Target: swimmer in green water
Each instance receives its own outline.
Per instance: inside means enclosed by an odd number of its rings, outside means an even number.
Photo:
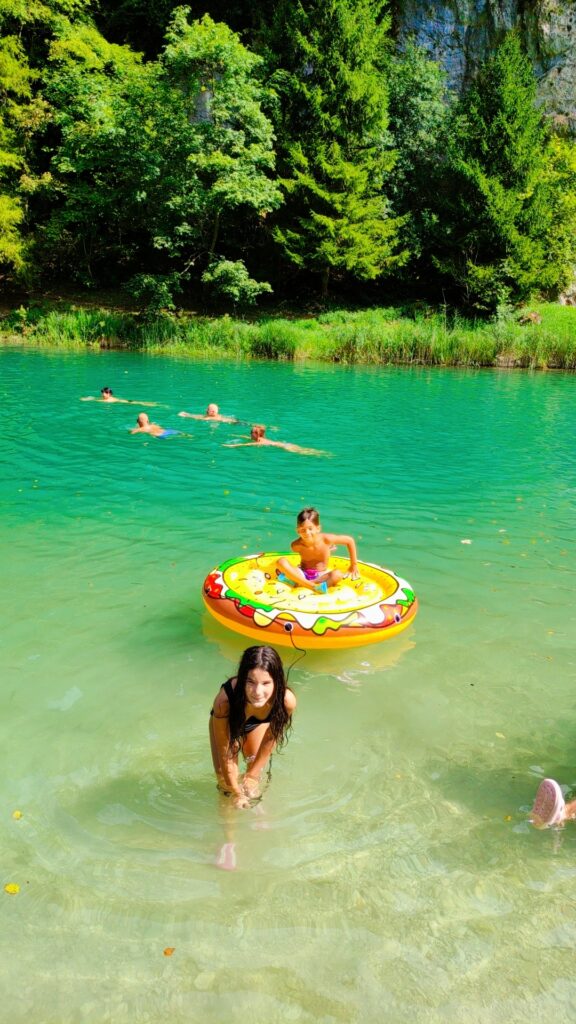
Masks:
[[[266,437],[266,426],[259,424],[255,424],[251,429],[250,439],[246,441],[234,443],[225,444],[224,447],[234,448],[248,446],[267,446],[279,448],[296,453],[306,455],[326,456],[329,453],[311,448],[305,448],[291,443],[272,440]]]
[[[103,387],[101,390],[100,397],[90,396],[86,396],[79,399],[82,401],[96,401],[109,403],[136,404],[151,407],[157,406],[159,403],[151,402],[140,402],[136,400],[130,400],[114,396],[112,389],[109,387]]]
[[[169,429],[167,430],[158,424],[151,422],[146,413],[140,413],[137,418],[137,426],[130,431],[131,434],[144,433],[157,437],[164,437],[175,436],[181,432]]]
[[[207,407],[205,414],[193,414],[183,411],[177,414],[182,417],[211,422],[238,423],[237,418],[220,414],[218,405],[214,403],[210,403]]]

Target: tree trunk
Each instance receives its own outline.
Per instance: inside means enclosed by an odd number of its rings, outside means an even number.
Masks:
[[[211,241],[209,249],[209,254],[211,258],[214,254],[216,246],[219,232],[220,220],[220,213],[221,212],[217,211],[215,217],[214,227]]]
[[[321,281],[321,298],[324,302],[328,298],[328,294],[330,273],[330,268],[326,267],[322,270]]]

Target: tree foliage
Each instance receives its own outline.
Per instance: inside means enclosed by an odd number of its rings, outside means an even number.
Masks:
[[[259,296],[264,293],[269,293],[273,290],[268,282],[260,282],[251,278],[243,262],[220,259],[210,264],[202,276],[202,282],[206,285],[218,296],[231,300],[234,306],[249,306],[254,304]]]
[[[386,186],[395,211],[405,218],[403,237],[411,255],[406,272],[411,275],[423,273],[422,264],[425,260],[435,220],[434,208],[438,170],[442,166],[446,149],[451,100],[447,90],[445,72],[420,48],[410,41],[402,51],[391,55],[387,67],[389,90],[389,129],[398,155]]]
[[[162,273],[177,272],[184,276],[213,258],[226,219],[241,208],[245,218],[262,216],[281,201],[273,176],[272,125],[261,109],[261,89],[253,73],[260,60],[244,48],[234,33],[206,18],[189,24],[187,8],[178,8],[168,30],[166,46],[159,60],[145,63],[130,48],[109,43],[90,24],[60,35],[51,48],[45,88],[61,135],[51,163],[56,201],[38,239],[44,261],[53,260],[55,269],[72,271],[88,284],[101,277],[107,266],[140,272],[155,259]]]
[[[535,78],[529,60],[523,52],[517,32],[509,32],[492,58],[486,62],[456,109],[451,129],[447,162],[442,171],[443,186],[438,221],[437,247],[434,259],[437,267],[458,286],[467,302],[484,309],[493,309],[501,302],[524,299],[536,290],[547,289],[565,279],[569,260],[573,259],[562,224],[565,213],[560,193],[567,163],[561,172],[558,153],[551,141],[541,113],[536,106]],[[551,240],[559,230],[565,240],[552,260]]]
[[[457,104],[447,95],[443,71],[412,43],[395,50],[384,0],[208,0],[201,18],[167,0],[0,0],[0,281],[74,281],[83,286],[127,285],[147,309],[170,309],[176,295],[215,296],[248,305],[271,287],[261,278],[270,276],[278,293],[313,287],[358,289],[368,280],[375,298],[383,287],[440,293],[484,311],[539,291],[553,297],[573,278],[576,261],[576,152],[572,138],[552,134],[537,106],[533,71],[515,32],[508,34]]]
[[[398,238],[402,220],[393,216],[383,188],[395,161],[387,130],[387,91],[384,67],[389,25],[380,0],[315,0],[307,4],[286,0],[279,4],[269,41],[273,71],[271,81],[279,96],[279,145],[283,166],[282,184],[287,201],[274,235],[288,258],[300,268],[315,270],[320,274],[326,294],[330,272],[343,271],[358,279],[373,279],[406,259]]]

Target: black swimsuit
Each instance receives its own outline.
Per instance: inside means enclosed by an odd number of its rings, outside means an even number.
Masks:
[[[260,719],[254,716],[247,717],[243,727],[243,734],[246,735],[260,725],[268,723],[271,721],[271,709],[266,718]],[[233,692],[232,681],[230,677],[220,688],[224,690],[230,703],[231,702]],[[214,711],[212,707],[209,715],[214,716]]]

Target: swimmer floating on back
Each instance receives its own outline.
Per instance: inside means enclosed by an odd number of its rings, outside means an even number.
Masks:
[[[301,447],[297,445],[285,442],[268,439],[265,435],[266,429],[264,425],[258,424],[251,427],[250,440],[238,443],[230,443],[223,446],[233,448],[248,446],[271,446],[284,449],[288,451],[306,455],[327,455],[328,453],[314,449]]]
[[[100,397],[90,396],[83,397],[79,400],[86,401],[96,401],[109,403],[136,404],[151,407],[158,405],[158,403],[152,402],[141,402],[134,400],[130,400],[114,396],[112,389],[109,387],[103,387],[101,390]]]
[[[348,535],[339,535],[322,532],[318,511],[312,507],[307,507],[297,515],[297,528],[298,538],[291,543],[291,550],[300,556],[300,567],[296,567],[286,557],[279,558],[277,564],[277,571],[289,580],[307,589],[314,590],[320,585],[333,586],[349,575],[353,580],[359,578],[356,546],[354,538]],[[337,545],[345,545],[348,549],[350,560],[349,573],[327,569],[332,548]]]
[[[193,414],[183,411],[177,414],[181,417],[190,418],[198,420],[229,423],[236,423],[240,422],[234,417],[226,416],[220,414],[218,405],[214,403],[209,403],[205,414]]]

